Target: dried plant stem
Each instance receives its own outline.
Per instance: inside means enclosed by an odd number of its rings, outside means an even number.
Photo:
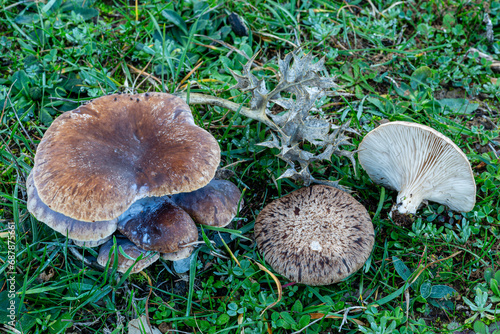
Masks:
[[[83,262],[86,266],[93,266],[94,264],[93,262],[86,258],[77,250],[74,247],[70,246],[68,248],[73,255],[79,260]]]
[[[84,264],[89,267],[93,267],[100,270],[104,269],[106,267],[101,266],[97,261],[92,260],[86,257],[82,254],[74,247],[73,248],[73,243],[70,239],[69,242],[68,249],[78,260],[83,261]]]
[[[231,110],[235,112],[238,112],[244,116],[248,117],[261,122],[265,124],[271,128],[277,130],[278,128],[275,123],[270,120],[265,113],[265,109],[261,110],[255,110],[227,100],[222,98],[198,93],[189,93],[189,99],[188,104],[192,105],[201,104],[207,104],[217,106]],[[185,92],[178,92],[173,94],[187,101],[188,99],[188,94]]]

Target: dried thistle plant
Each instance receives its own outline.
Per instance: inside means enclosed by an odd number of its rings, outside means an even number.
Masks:
[[[278,178],[290,178],[303,181],[306,186],[312,183],[319,183],[339,187],[338,181],[318,180],[311,175],[309,167],[313,162],[331,159],[332,154],[349,158],[355,167],[354,152],[341,149],[343,145],[353,146],[345,132],[357,133],[350,128],[348,123],[341,126],[335,125],[326,120],[316,106],[316,102],[332,88],[337,88],[333,78],[320,76],[324,66],[324,57],[314,64],[312,53],[303,54],[300,48],[287,54],[284,59],[278,59],[279,71],[278,81],[272,90],[268,89],[268,85],[264,79],[258,79],[251,70],[256,55],[245,64],[241,75],[231,71],[238,84],[230,88],[252,93],[248,108],[221,98],[195,93],[189,95],[189,104],[208,104],[220,106],[234,111],[238,111],[243,115],[259,121],[269,126],[272,131],[270,140],[257,145],[273,148],[277,148],[281,151],[277,156],[288,164],[288,169]],[[320,148],[321,153],[315,154],[301,148],[306,141]],[[282,107],[285,111],[278,114],[273,114],[270,109],[271,104],[276,104]],[[187,93],[176,94],[187,100]]]

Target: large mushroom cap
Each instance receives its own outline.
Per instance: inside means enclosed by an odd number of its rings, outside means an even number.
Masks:
[[[28,175],[27,184],[27,191],[28,197],[27,208],[32,213],[35,218],[44,223],[56,231],[74,240],[77,245],[81,245],[85,244],[88,247],[95,247],[107,241],[117,228],[117,219],[106,221],[100,221],[92,223],[80,221],[65,216],[52,210],[40,200],[35,186],[33,180],[33,174]]]
[[[475,202],[476,188],[472,170],[465,154],[448,138],[432,128],[419,124],[399,121],[383,124],[367,134],[359,146],[359,159],[360,163],[374,182],[395,190],[399,191],[396,207],[400,213],[415,213],[422,201],[427,200],[446,205],[453,210],[466,212],[473,209]]]
[[[374,232],[371,220],[365,208],[350,195],[336,188],[323,185],[316,185],[297,190],[269,204],[261,211],[256,220],[254,229],[257,243],[266,260],[274,270],[293,281],[310,285],[325,285],[338,282],[361,268],[370,255],[374,242]]]
[[[75,219],[92,222],[117,218],[134,202],[141,198],[193,191],[204,186],[213,178],[220,159],[220,150],[217,142],[212,135],[195,125],[188,105],[181,99],[169,94],[156,93],[133,95],[112,95],[101,97],[72,111],[68,111],[57,118],[46,132],[37,150],[33,172],[35,185],[41,200],[53,210]]]

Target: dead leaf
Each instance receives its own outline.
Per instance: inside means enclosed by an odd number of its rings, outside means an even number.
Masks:
[[[280,282],[276,276],[264,266],[258,262],[246,256],[244,257],[246,257],[253,262],[262,270],[269,274],[275,282],[277,287],[278,293],[278,299],[274,302],[266,307],[261,313],[261,316],[269,309],[273,307],[278,303],[279,303],[282,298],[282,287]]]
[[[47,274],[45,271],[40,274],[38,278],[44,282],[46,282],[50,280],[55,274],[55,270],[52,268],[50,268]]]
[[[161,333],[165,333],[169,332],[172,328],[170,325],[165,322],[162,322],[161,324],[160,322],[159,329]]]
[[[142,315],[141,317],[130,321],[128,325],[128,334],[162,334],[162,333],[159,329],[154,326],[149,327],[147,319],[145,315]]]

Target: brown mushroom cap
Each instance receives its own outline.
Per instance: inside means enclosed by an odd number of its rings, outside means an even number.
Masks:
[[[188,258],[192,253],[194,251],[194,247],[190,246],[192,247],[185,247],[180,250],[176,252],[168,253],[162,253],[160,257],[164,260],[172,261],[176,261]]]
[[[123,251],[134,260],[129,259],[125,257],[116,248],[115,251],[118,251],[118,262],[117,271],[124,273],[134,264],[135,260],[142,254],[143,258],[137,262],[131,272],[132,273],[136,273],[141,271],[159,259],[160,254],[147,254],[148,252],[134,245],[131,241],[124,238],[117,237],[116,240],[117,247],[121,246]],[[114,243],[112,239],[101,246],[97,260],[97,261],[101,266],[105,266],[109,259],[112,267],[114,260],[114,252],[110,253],[110,251]]]
[[[238,204],[241,196],[241,192],[232,182],[225,180],[213,180],[204,187],[192,192],[179,194],[172,196],[172,200],[189,214],[195,222],[200,224],[221,227],[227,226],[238,213]],[[239,205],[243,207],[243,199]]]
[[[260,251],[264,254],[265,259],[275,271],[293,281],[310,285],[325,285],[337,282],[345,278],[361,268],[368,258],[374,245],[374,232],[371,220],[365,208],[350,195],[336,188],[323,185],[315,185],[297,190],[279,199],[272,202],[261,211],[256,220],[254,229],[257,243]]]
[[[37,150],[33,172],[35,184],[41,200],[53,210],[75,219],[90,222],[117,218],[134,202],[140,198],[194,191],[204,186],[213,178],[220,159],[220,150],[217,142],[211,134],[195,125],[190,109],[182,99],[166,93],[132,95],[110,95],[101,97],[72,111],[68,111],[57,118],[46,132]]]
[[[167,200],[160,205],[137,216],[133,216],[118,223],[118,230],[126,236],[135,244],[139,247],[151,251],[157,251],[163,253],[169,253],[176,252],[182,249],[184,245],[198,240],[198,231],[193,221],[187,213],[179,207],[174,205],[171,201]]]
[[[105,242],[117,229],[117,219],[106,221],[100,221],[92,223],[75,220],[52,210],[45,204],[40,199],[36,188],[33,181],[33,172],[28,176],[27,183],[27,194],[28,196],[27,207],[36,219],[44,223],[56,231],[74,240],[79,245],[85,243],[87,247],[95,247]]]

